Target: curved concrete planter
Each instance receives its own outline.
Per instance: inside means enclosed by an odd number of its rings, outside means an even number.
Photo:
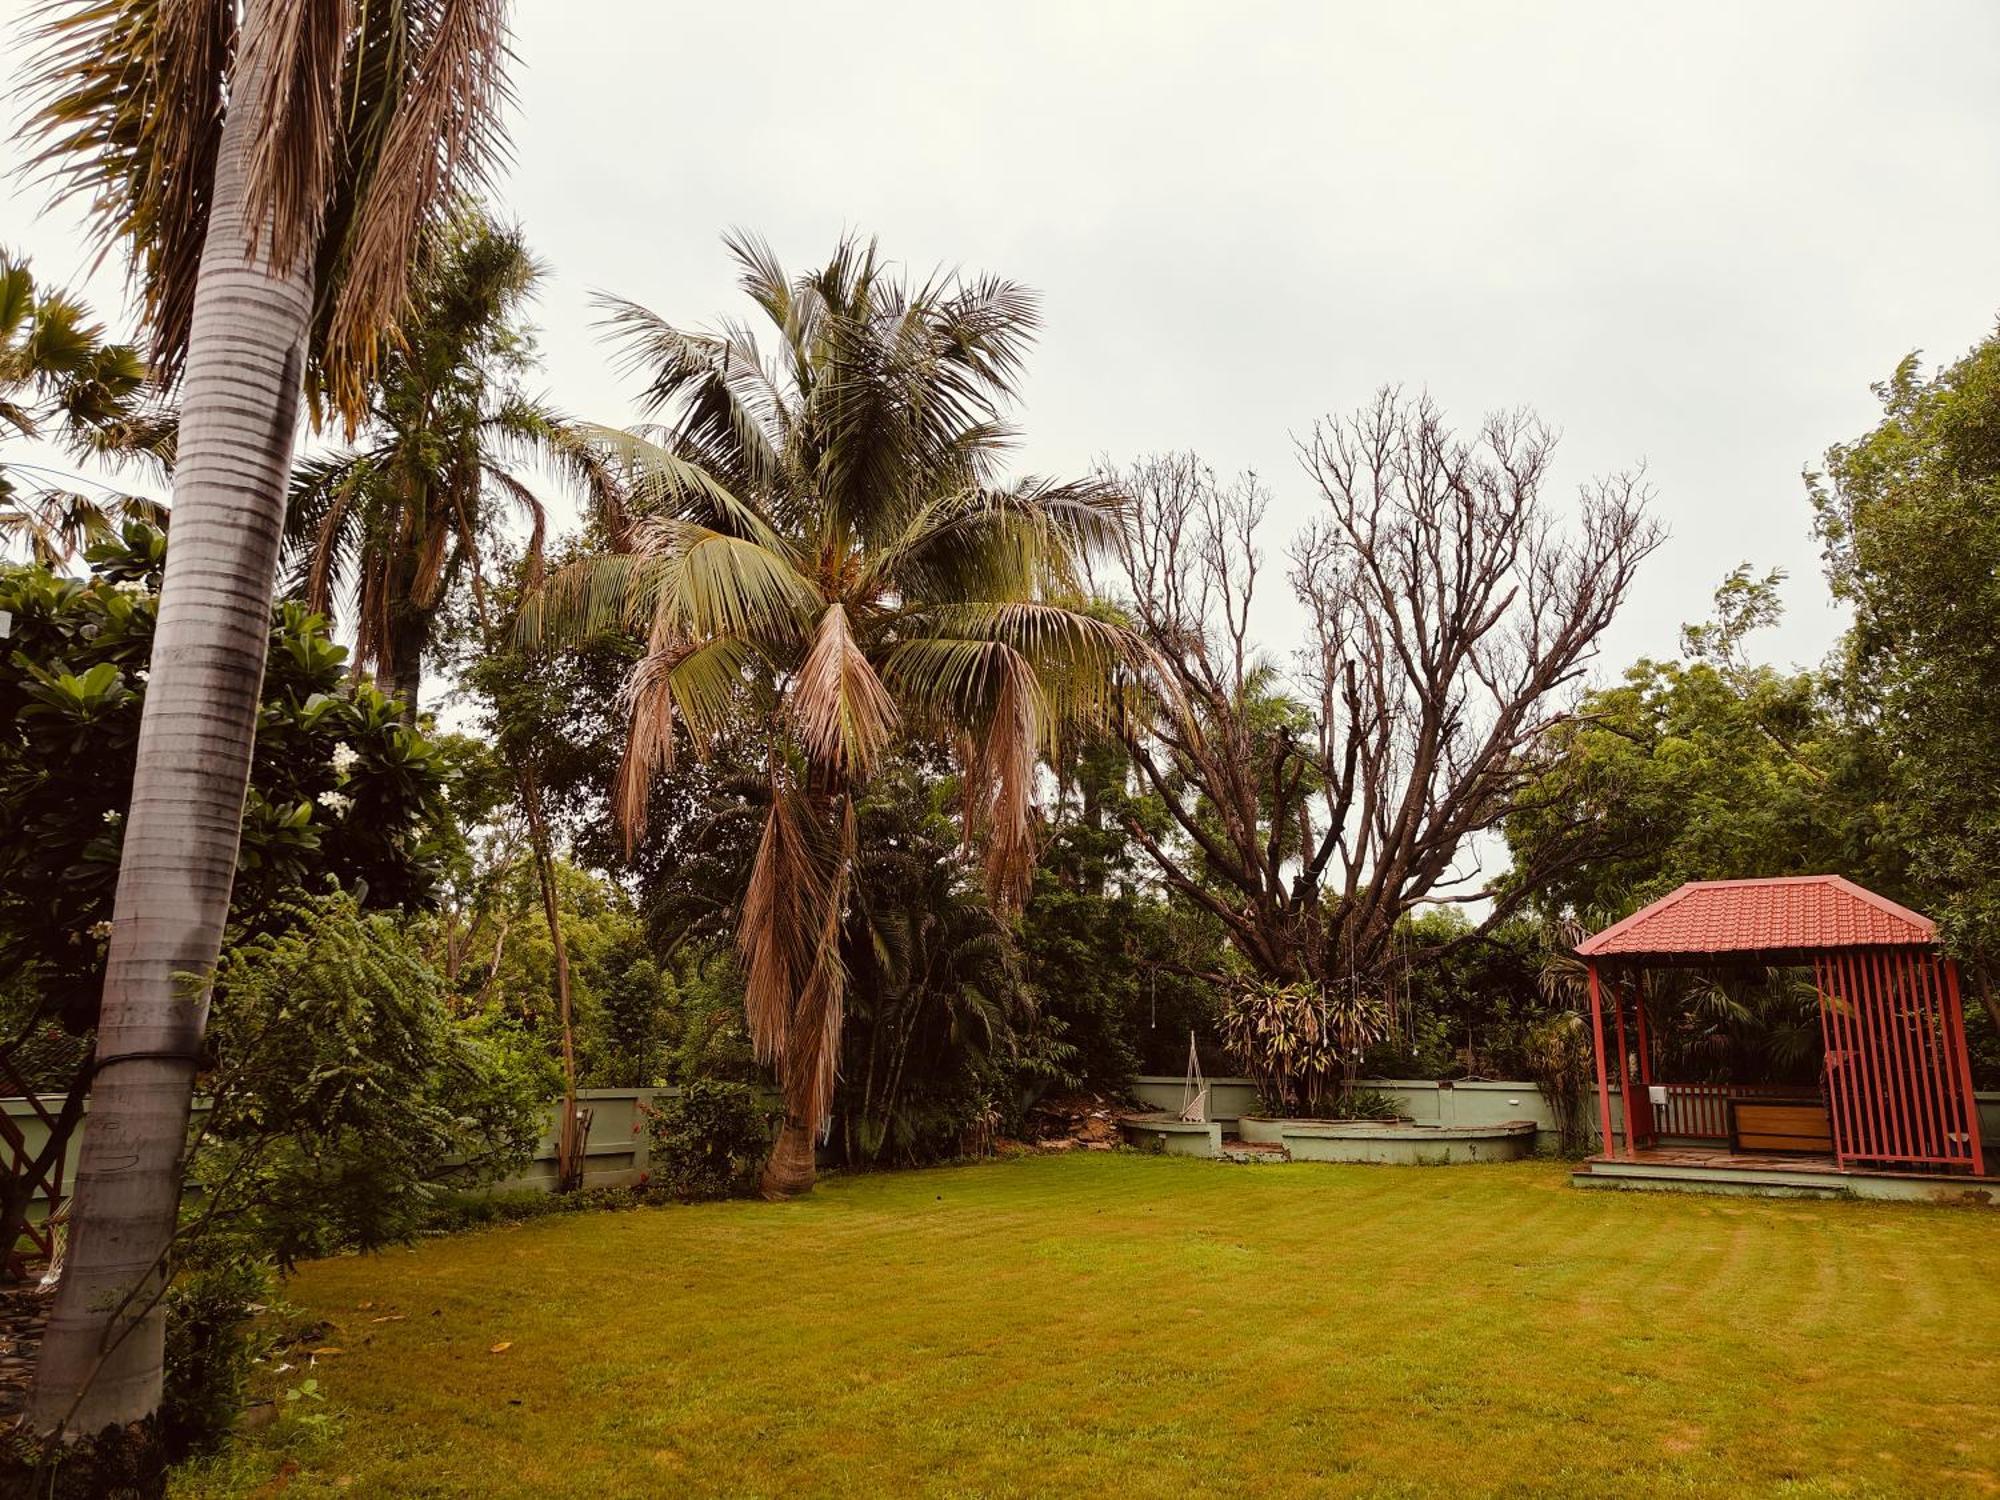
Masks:
[[[1248,1145],[1281,1146],[1294,1160],[1413,1165],[1435,1165],[1518,1159],[1532,1154],[1537,1127],[1531,1119],[1475,1125],[1416,1124],[1409,1121],[1277,1119],[1243,1116],[1237,1121],[1239,1139]],[[1189,1123],[1163,1113],[1125,1117],[1120,1123],[1127,1141],[1137,1148],[1170,1154],[1215,1157],[1225,1154],[1221,1123]]]
[[[1392,1121],[1285,1120],[1261,1122],[1278,1127],[1280,1142],[1295,1160],[1413,1165],[1439,1165],[1519,1159],[1532,1154],[1537,1125],[1529,1119],[1478,1125],[1434,1125]]]
[[[1218,1158],[1222,1153],[1222,1125],[1218,1122],[1185,1122],[1170,1114],[1162,1113],[1154,1115],[1128,1116],[1119,1121],[1127,1142],[1137,1148],[1158,1153]]]

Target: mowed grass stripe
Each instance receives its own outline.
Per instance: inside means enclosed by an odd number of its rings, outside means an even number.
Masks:
[[[1096,1154],[831,1180],[803,1203],[715,1205],[557,1218],[304,1267],[288,1295],[339,1326],[317,1374],[341,1417],[334,1439],[303,1444],[287,1423],[180,1483],[183,1495],[251,1493],[295,1461],[283,1494],[933,1496],[1178,1493],[1213,1495],[1996,1494],[2000,1450],[2000,1216],[1975,1210],[1578,1192],[1551,1163],[1441,1169],[1273,1167]]]

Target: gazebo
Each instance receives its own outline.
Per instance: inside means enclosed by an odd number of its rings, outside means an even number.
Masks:
[[[1692,882],[1582,942],[1575,951],[1587,966],[1603,1153],[1589,1165],[1599,1176],[1639,1175],[1632,1164],[1647,1163],[1683,1180],[1722,1172],[1761,1173],[1775,1182],[1815,1181],[1803,1173],[1984,1178],[1986,1170],[1955,962],[1939,953],[1934,922],[1837,875]],[[1658,1078],[1643,984],[1648,969],[1728,965],[1810,968],[1817,995],[1823,1053],[1817,1088],[1757,1082],[1687,1082]],[[1622,1106],[1614,1129],[1613,1082]]]

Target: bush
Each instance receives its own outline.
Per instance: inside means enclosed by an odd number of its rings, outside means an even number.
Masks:
[[[287,1269],[297,1260],[346,1248],[372,1249],[416,1234],[439,1192],[503,1177],[528,1159],[546,1109],[530,1068],[500,1036],[452,1022],[442,981],[395,918],[364,912],[345,894],[294,902],[285,928],[226,948],[216,978],[210,1036],[218,1062],[207,1078],[214,1102],[203,1124],[191,1174],[213,1226]]]
[[[1335,1095],[1328,1109],[1327,1118],[1345,1120],[1395,1120],[1403,1117],[1403,1104],[1397,1097],[1374,1089],[1356,1088],[1351,1091]]]
[[[1360,1059],[1386,1032],[1387,1007],[1380,998],[1354,990],[1326,991],[1310,983],[1281,984],[1252,980],[1239,986],[1225,1001],[1220,1018],[1221,1032],[1230,1054],[1257,1084],[1262,1108],[1272,1116],[1340,1117],[1337,1111],[1350,1109]]]
[[[177,1276],[165,1296],[166,1320],[163,1391],[160,1412],[161,1437],[173,1462],[220,1447],[236,1418],[259,1346],[250,1324],[271,1298],[274,1285],[270,1268],[262,1261],[239,1255],[219,1255],[211,1262],[190,1267]]]
[[[687,1085],[678,1096],[655,1105],[649,1123],[654,1179],[677,1199],[688,1201],[738,1196],[748,1192],[771,1144],[773,1108],[761,1102],[753,1089],[742,1084],[702,1080]]]
[[[1567,1012],[1548,1017],[1528,1031],[1525,1058],[1530,1079],[1539,1087],[1555,1119],[1560,1154],[1573,1159],[1588,1154],[1591,1132],[1585,1100],[1592,1076],[1594,1057],[1588,1032],[1580,1015]]]
[[[429,1235],[442,1235],[524,1222],[557,1214],[628,1210],[659,1200],[646,1187],[634,1188],[594,1188],[559,1194],[536,1188],[490,1193],[457,1193],[443,1195],[432,1204],[422,1232]]]

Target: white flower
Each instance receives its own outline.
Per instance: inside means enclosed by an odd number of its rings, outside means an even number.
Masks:
[[[142,682],[148,682],[150,678],[150,673],[148,669],[141,668],[135,671],[134,676],[137,681]]]
[[[335,747],[330,758],[330,762],[336,774],[345,777],[349,770],[361,757],[347,742],[340,742]]]
[[[94,938],[101,939],[108,939],[113,930],[113,923],[109,920],[102,920],[92,925],[88,933]]]
[[[106,824],[115,826],[122,821],[122,814],[116,810],[106,810],[102,815],[103,820]]]
[[[318,794],[317,802],[337,816],[344,816],[354,805],[353,798],[334,791],[328,791]]]
[[[114,586],[116,592],[126,595],[143,595],[150,592],[144,584],[137,581],[128,580],[117,582]]]

